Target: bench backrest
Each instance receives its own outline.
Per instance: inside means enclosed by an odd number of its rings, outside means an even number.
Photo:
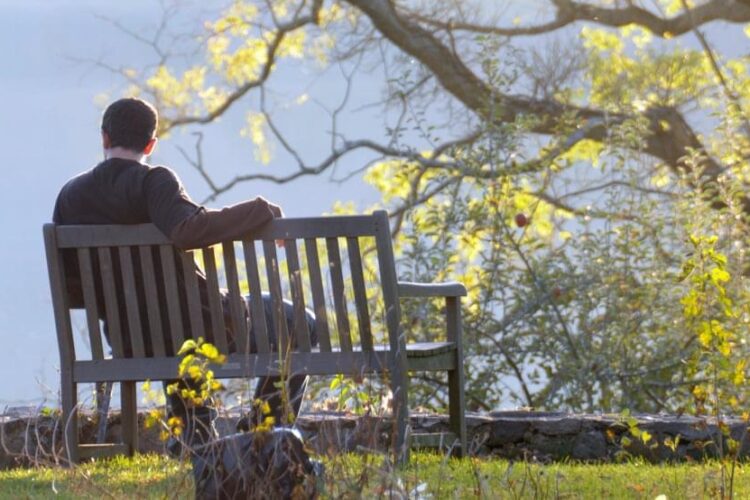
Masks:
[[[125,226],[68,226],[44,225],[44,233],[57,332],[63,370],[76,361],[70,310],[84,306],[92,360],[104,359],[106,346],[103,341],[99,318],[106,319],[113,358],[172,357],[186,338],[208,338],[224,353],[233,339],[228,336],[226,327],[235,334],[237,352],[250,353],[247,335],[236,335],[249,329],[243,297],[248,290],[252,297],[249,308],[257,353],[269,353],[272,349],[266,326],[263,302],[259,291],[271,293],[273,320],[282,349],[293,336],[298,352],[312,351],[304,312],[306,307],[314,311],[320,352],[373,351],[376,347],[403,354],[403,340],[399,335],[399,313],[395,265],[387,214],[381,210],[371,215],[276,219],[243,240],[200,249],[200,259],[195,251],[178,251],[156,227],[149,224]],[[83,304],[74,304],[65,279],[73,274],[79,277]],[[364,269],[363,249],[377,252],[378,270]],[[282,299],[291,299],[294,311],[293,328],[288,332]],[[376,313],[388,331],[375,335],[372,316]],[[205,273],[207,286],[199,286],[195,268],[196,259]],[[229,307],[223,307],[219,287],[228,289]],[[275,245],[278,240],[283,240],[283,250]]]

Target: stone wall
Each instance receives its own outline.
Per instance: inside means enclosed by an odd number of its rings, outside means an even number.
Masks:
[[[650,437],[646,442],[635,435],[620,416],[510,411],[467,415],[471,454],[548,462],[557,460],[610,461],[635,456],[654,462],[667,461],[700,460],[717,456],[721,433],[713,421],[686,416],[652,415],[638,415],[634,417],[639,431],[646,431]],[[318,453],[387,449],[390,439],[391,422],[386,418],[357,416],[331,412],[306,413],[300,417],[297,425],[310,446]],[[60,422],[54,415],[31,415],[7,414],[0,417],[0,469],[31,464],[62,461]],[[447,416],[432,414],[414,414],[411,418],[413,433],[429,433],[435,436],[447,431]],[[727,423],[732,437],[741,443],[741,455],[746,458],[750,452],[750,440],[747,436],[747,423],[739,419],[728,419]],[[164,447],[155,429],[144,429],[142,415],[139,451],[163,453]],[[96,425],[91,416],[83,415],[81,436],[84,442],[95,442]],[[114,412],[108,420],[107,441],[116,442],[120,433],[120,415]],[[222,435],[233,432],[236,416],[228,415],[217,420],[217,427]],[[442,448],[449,449],[452,444],[445,439]]]

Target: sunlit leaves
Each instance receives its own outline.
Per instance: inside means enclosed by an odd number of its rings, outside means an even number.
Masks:
[[[272,156],[271,144],[267,138],[265,129],[266,125],[266,118],[262,113],[248,112],[247,117],[246,126],[241,130],[240,134],[250,138],[254,146],[254,156],[256,160],[265,165],[271,162]]]
[[[257,6],[251,2],[235,1],[228,7],[223,16],[212,23],[207,23],[207,28],[217,33],[223,33],[227,32],[235,37],[246,36],[249,32],[251,27],[251,23],[257,19],[259,13]]]
[[[600,156],[604,148],[604,144],[602,142],[585,139],[580,141],[579,141],[561,155],[559,156],[558,161],[583,162],[587,163],[595,167],[599,166]]]
[[[601,29],[583,28],[580,35],[589,54],[588,76],[591,83],[590,99],[593,104],[617,111],[644,111],[649,105],[676,106],[700,97],[714,80],[706,57],[702,52],[678,47],[667,49],[651,47],[650,37],[641,30],[623,29],[623,36],[611,31]],[[626,40],[632,42],[632,47],[627,47]]]
[[[277,53],[279,57],[289,57],[299,59],[305,56],[305,52],[306,32],[302,30],[297,30],[284,37],[284,38],[280,45]]]
[[[183,343],[178,353],[182,358],[178,367],[178,376],[181,380],[167,386],[167,395],[177,395],[184,400],[186,404],[200,406],[207,404],[217,392],[223,390],[223,386],[215,377],[214,371],[210,369],[210,364],[221,365],[226,361],[226,357],[218,351],[216,347],[200,338],[198,340],[188,339]]]
[[[268,59],[268,51],[267,44],[263,39],[249,38],[233,51],[229,51],[219,56],[220,66],[220,70],[228,82],[235,85],[241,85],[251,80],[257,79],[260,74],[262,68],[266,63]]]
[[[682,300],[685,316],[698,341],[700,348],[689,361],[690,370],[701,378],[692,391],[696,413],[710,412],[721,421],[720,415],[726,411],[725,406],[736,410],[747,399],[742,390],[746,377],[747,355],[740,346],[744,345],[747,328],[738,324],[737,319],[741,317],[742,309],[733,296],[737,292],[731,288],[733,277],[727,267],[729,261],[727,256],[717,251],[718,237],[691,235],[690,242],[694,249],[693,255],[683,266],[683,277],[688,278],[690,288]]]
[[[307,18],[306,22],[297,23],[299,16],[307,16],[307,9],[300,10],[298,2],[285,0],[268,3],[268,9],[263,9],[255,2],[238,0],[233,2],[214,19],[204,23],[204,33],[198,38],[203,44],[203,60],[195,66],[185,69],[174,63],[163,64],[143,76],[142,84],[127,91],[132,95],[148,92],[162,114],[161,132],[168,130],[174,121],[215,113],[231,102],[233,93],[245,86],[254,87],[270,79],[278,66],[288,60],[309,60],[320,66],[328,65],[328,55],[335,45],[334,24],[342,22],[352,22],[350,12],[334,3],[322,8],[315,19]],[[255,143],[257,160],[267,164],[271,158],[271,149],[260,140],[258,117],[249,117],[247,135]],[[127,73],[125,77],[135,83],[140,79],[137,73]]]
[[[166,105],[174,107],[181,107],[185,105],[190,101],[190,97],[179,80],[172,74],[166,66],[161,66],[156,70],[155,74],[146,81],[146,85],[154,91]]]

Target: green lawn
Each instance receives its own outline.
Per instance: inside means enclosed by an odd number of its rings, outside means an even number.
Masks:
[[[326,460],[325,498],[388,497],[397,490],[412,497],[429,498],[623,498],[654,499],[663,494],[668,499],[687,498],[719,498],[719,464],[693,464],[656,466],[639,463],[596,465],[569,464],[537,465],[485,459],[448,460],[436,454],[414,453],[408,469],[395,473],[376,456],[346,455]],[[74,470],[47,467],[0,472],[0,498],[193,498],[190,466],[160,456],[140,456],[133,459],[117,459],[86,464]],[[734,493],[737,498],[750,498],[750,479],[747,468],[737,468]]]

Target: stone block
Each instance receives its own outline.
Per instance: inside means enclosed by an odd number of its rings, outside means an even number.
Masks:
[[[486,445],[490,447],[498,446],[523,440],[524,436],[530,427],[530,423],[522,419],[508,418],[497,419],[486,427],[488,433]]]
[[[572,458],[579,460],[603,460],[608,458],[607,447],[607,442],[605,436],[599,431],[590,431],[578,435],[573,442],[571,454]]]

